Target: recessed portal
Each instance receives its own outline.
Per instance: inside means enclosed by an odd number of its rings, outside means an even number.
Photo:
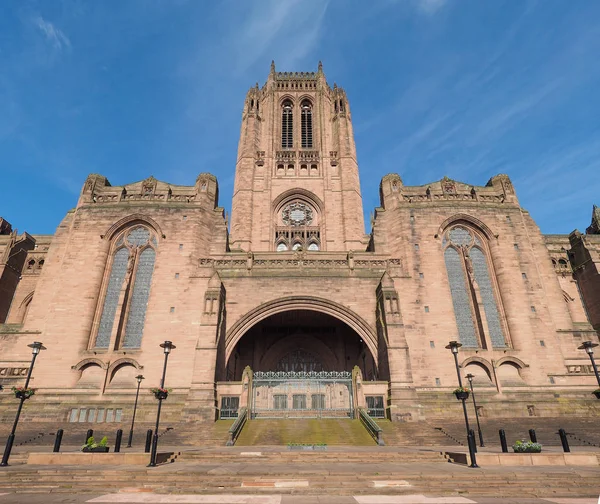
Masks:
[[[355,366],[359,366],[366,380],[377,380],[377,368],[368,347],[356,332],[343,322],[332,316],[320,312],[308,310],[291,310],[270,316],[250,328],[236,345],[228,360],[226,367],[227,381],[240,381],[244,367],[249,366],[253,371],[270,372],[294,372],[351,371]]]

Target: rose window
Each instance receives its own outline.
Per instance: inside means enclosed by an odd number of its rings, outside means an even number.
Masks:
[[[313,210],[304,203],[296,202],[288,205],[283,209],[282,218],[284,224],[291,226],[306,226],[311,224],[313,219]]]

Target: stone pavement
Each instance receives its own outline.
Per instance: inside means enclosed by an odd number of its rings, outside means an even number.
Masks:
[[[145,493],[126,493],[106,494],[94,496],[86,495],[44,495],[28,493],[17,494],[11,493],[0,493],[0,504],[145,504],[600,504],[600,499],[596,497],[584,498],[547,498],[543,499],[525,498],[506,498],[446,496],[442,497],[428,496],[420,494],[415,494],[396,496],[311,496],[220,494],[216,495],[161,495]]]

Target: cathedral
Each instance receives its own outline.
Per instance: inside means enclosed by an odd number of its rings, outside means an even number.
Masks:
[[[589,356],[579,348],[584,341],[598,342],[600,327],[600,210],[594,206],[591,226],[584,232],[544,236],[528,212],[521,207],[509,176],[498,174],[479,186],[446,178],[408,187],[396,172],[382,178],[370,234],[366,234],[350,103],[343,88],[328,84],[320,63],[317,72],[277,72],[273,63],[265,84],[249,88],[243,105],[230,220],[220,205],[217,178],[202,172],[193,185],[183,186],[150,178],[117,186],[98,173],[87,176],[74,209],[69,210],[53,235],[20,234],[0,218],[0,385],[0,421],[11,420],[16,406],[9,389],[23,384],[31,363],[31,342],[40,341],[45,347],[36,360],[30,385],[37,393],[26,403],[22,418],[31,421],[80,422],[127,422],[130,418],[139,375],[143,375],[142,391],[159,386],[165,358],[160,343],[172,340],[165,385],[170,390],[162,416],[174,422],[205,422],[234,417],[245,407],[252,417],[352,417],[357,408],[366,407],[373,416],[405,423],[456,414],[457,369],[448,342],[460,342],[458,361],[461,377],[471,374],[483,417],[589,415],[600,413],[592,392],[597,386]],[[150,393],[141,393],[138,418],[149,422],[156,414],[156,401]]]

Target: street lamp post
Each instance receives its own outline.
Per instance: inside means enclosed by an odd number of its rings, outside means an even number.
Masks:
[[[593,354],[593,348],[597,347],[599,343],[595,343],[591,341],[586,341],[581,344],[578,349],[586,351],[590,358],[592,365],[599,387],[600,387],[600,377],[599,373]]]
[[[161,393],[157,397],[159,402],[158,406],[155,430],[153,436],[151,452],[151,457],[149,467],[155,467],[156,465],[157,448],[158,440],[158,433],[161,409],[163,397]],[[171,341],[166,341],[159,346],[163,348],[165,357],[164,362],[163,372],[161,380],[160,389],[164,389],[168,357],[171,350],[176,348]]]
[[[479,439],[480,443],[480,447],[484,447],[484,442],[482,432],[480,425],[479,416],[475,397],[474,393],[473,382],[474,375],[470,373],[466,375],[467,380],[468,379],[474,406],[476,418]]]
[[[25,393],[21,393],[19,397],[20,401],[13,426],[10,434],[7,440],[4,452],[0,466],[7,466],[11,452],[15,437],[15,433],[24,402],[31,396]],[[41,342],[35,342],[27,346],[32,348],[32,359],[23,389],[26,391],[28,388],[36,358],[40,351],[46,349]]]
[[[471,436],[466,403],[466,398],[461,398],[464,415],[467,434],[467,439],[471,463],[470,467],[474,468],[478,468],[476,460],[474,441],[473,437]],[[458,361],[458,352],[462,344],[456,341],[450,341],[448,345],[444,348],[450,349],[454,357],[459,387],[462,387],[462,381]]]
[[[136,376],[137,383],[137,387],[136,396],[135,400],[133,413],[131,426],[129,435],[128,440],[127,448],[131,448],[132,446],[133,435],[134,425],[136,413],[139,394],[140,388],[141,383],[145,376],[141,375]]]

